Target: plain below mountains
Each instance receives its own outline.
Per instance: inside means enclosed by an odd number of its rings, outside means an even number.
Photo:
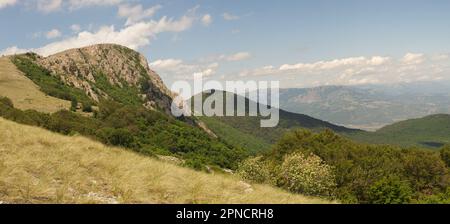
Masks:
[[[390,124],[401,121],[415,118],[419,118],[435,114],[450,114],[450,81],[442,81],[440,82],[423,82],[383,85],[347,86],[327,86],[311,88],[295,89],[282,89],[280,92],[280,106],[282,109],[296,113],[300,113],[312,116],[316,118],[349,127],[373,131]]]

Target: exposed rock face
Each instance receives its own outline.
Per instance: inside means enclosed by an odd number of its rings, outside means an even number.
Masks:
[[[170,113],[170,106],[174,95],[164,84],[158,74],[149,68],[148,63],[144,56],[135,51],[119,45],[109,44],[100,44],[78,49],[68,50],[48,57],[39,59],[38,63],[50,71],[55,75],[60,76],[62,81],[71,86],[84,90],[88,96],[97,102],[101,98],[109,98],[108,94],[95,87],[95,84],[99,75],[104,75],[111,85],[122,87],[125,85],[141,88],[144,82],[147,83],[144,101],[144,106],[150,109],[160,108],[167,113]]]

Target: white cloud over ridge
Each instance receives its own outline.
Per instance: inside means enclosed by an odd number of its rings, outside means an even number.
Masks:
[[[285,87],[306,87],[326,85],[349,85],[372,84],[395,83],[421,81],[433,81],[445,79],[450,79],[450,57],[446,54],[442,54],[437,56],[413,53],[407,53],[403,57],[397,58],[379,56],[367,57],[354,57],[308,63],[284,64],[278,67],[270,65],[254,69],[247,69],[240,72],[238,77],[250,79],[258,76],[267,78],[280,80]]]
[[[16,4],[17,2],[17,0],[0,0],[0,9],[8,7],[8,6],[12,6]]]
[[[127,26],[141,21],[147,18],[149,18],[153,16],[158,10],[162,8],[162,6],[160,5],[156,5],[147,9],[144,9],[142,5],[138,4],[139,5],[132,6],[128,4],[123,4],[125,5],[120,5],[118,9],[118,16],[122,18],[127,18],[126,24]]]
[[[123,27],[122,29],[117,29],[113,26],[104,26],[95,32],[85,31],[80,32],[74,36],[48,44],[42,47],[33,49],[22,49],[15,47],[11,47],[0,52],[3,54],[12,54],[33,51],[43,56],[47,56],[53,54],[72,48],[78,48],[91,45],[103,43],[110,43],[119,44],[137,50],[142,47],[150,44],[157,34],[165,32],[182,32],[192,27],[196,18],[190,10],[189,13],[183,16],[179,19],[169,18],[165,16],[158,20],[151,20],[149,21],[136,23],[132,25]],[[59,35],[55,32],[50,35],[47,34],[47,37],[54,37]]]
[[[171,78],[187,80],[193,79],[193,73],[202,73],[204,77],[208,77],[214,75],[219,67],[219,63],[215,62],[209,63],[187,63],[180,59],[160,59],[149,63],[149,66],[163,76],[170,76]]]

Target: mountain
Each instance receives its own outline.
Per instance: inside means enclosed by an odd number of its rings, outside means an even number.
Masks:
[[[199,117],[199,119],[206,123],[213,132],[221,138],[228,142],[236,144],[243,147],[250,147],[250,150],[254,152],[266,150],[284,134],[290,130],[299,128],[308,129],[314,131],[320,131],[329,129],[341,134],[345,134],[361,132],[361,130],[347,128],[342,126],[335,125],[306,115],[293,113],[283,110],[279,110],[279,122],[278,126],[271,128],[262,128],[260,125],[260,120],[269,118],[260,114],[257,116],[227,116]],[[202,98],[204,101],[211,97],[211,99],[222,96],[224,97],[224,105],[232,100],[233,96],[237,105],[238,97],[245,102],[246,108],[246,114],[248,115],[248,111],[250,107],[259,108],[260,104],[250,100],[243,96],[216,90],[209,93],[204,93]],[[224,106],[213,106],[224,112]],[[249,140],[255,144],[250,145],[247,143]]]
[[[74,49],[46,57],[31,53],[17,55],[1,59],[2,65],[7,67],[0,69],[0,89],[8,90],[0,93],[0,116],[19,123],[37,126],[66,135],[82,135],[109,145],[125,147],[147,156],[172,156],[186,161],[185,165],[196,169],[209,170],[227,168],[236,168],[239,161],[248,155],[245,149],[229,145],[208,132],[206,128],[194,118],[176,118],[169,112],[173,95],[155,72],[150,69],[146,60],[141,54],[123,46],[108,44],[101,44],[78,49]]]
[[[151,158],[122,149],[109,147],[80,136],[70,137],[59,135],[40,128],[21,125],[0,118],[0,147],[2,156],[0,162],[0,204],[30,203],[97,203],[101,204],[118,203],[157,203],[161,204],[172,203],[277,203],[330,203],[330,201],[289,193],[266,185],[250,184],[245,183],[230,175],[220,174],[213,175],[195,171],[164,162],[160,159]]]
[[[285,110],[297,113],[306,114],[330,122],[350,127],[368,130],[375,130],[392,123],[413,118],[418,118],[429,115],[443,113],[450,113],[450,82],[424,82],[384,85],[344,86],[327,86],[311,88],[295,89],[284,89],[280,90],[280,107]]]
[[[392,144],[406,146],[415,146],[437,148],[450,143],[450,115],[446,114],[438,114],[436,115],[431,115],[423,118],[406,120],[389,125],[380,129],[375,132],[369,132],[353,133],[352,138],[369,143],[386,144]]]
[[[101,99],[111,99],[125,103],[142,103],[147,109],[160,109],[170,114],[170,105],[173,94],[164,84],[158,74],[149,68],[148,63],[144,56],[135,51],[119,45],[109,44],[101,44],[78,49],[69,50],[44,58],[37,56],[35,62],[60,79],[66,85],[81,89],[90,98],[98,103]],[[20,58],[16,60],[24,60]]]

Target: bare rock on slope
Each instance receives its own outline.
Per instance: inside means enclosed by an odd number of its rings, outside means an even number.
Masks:
[[[154,109],[159,108],[168,113],[170,112],[170,105],[174,95],[164,84],[158,74],[149,68],[148,63],[145,57],[139,53],[123,46],[111,44],[100,44],[78,49],[73,49],[43,58],[38,58],[38,63],[47,69],[54,75],[59,76],[64,83],[75,87],[84,90],[86,94],[94,100],[98,101],[102,98],[109,98],[108,94],[98,88],[94,87],[99,75],[104,75],[110,84],[123,88],[124,85],[134,86],[140,89],[145,81],[148,85],[146,87],[146,96],[143,105],[150,109]]]

